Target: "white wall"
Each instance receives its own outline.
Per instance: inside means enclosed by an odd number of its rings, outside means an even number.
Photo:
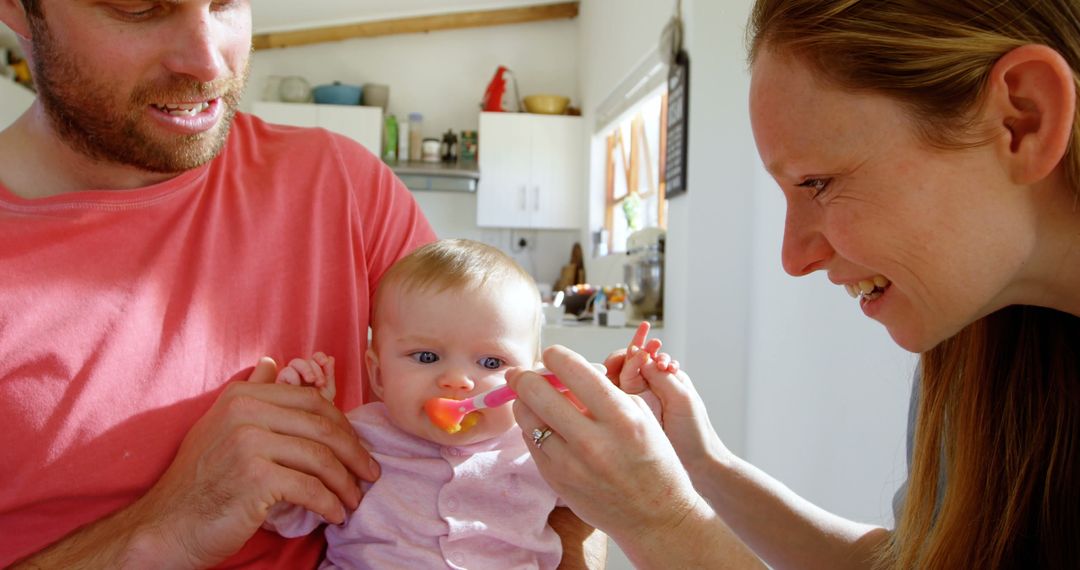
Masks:
[[[0,130],[4,129],[13,122],[30,106],[34,99],[34,94],[29,90],[4,77],[0,77]]]
[[[572,247],[581,238],[578,231],[546,230],[516,230],[480,228],[475,225],[476,213],[476,195],[471,193],[439,192],[415,192],[414,196],[439,237],[453,237],[477,240],[500,248],[507,252],[540,283],[553,284],[557,279],[562,266],[569,263]],[[521,249],[518,244],[523,237],[528,245]]]
[[[684,0],[683,10],[691,69],[688,193],[670,200],[664,330],[666,345],[692,375],[716,427],[729,446],[812,501],[845,517],[890,525],[889,498],[905,475],[903,457],[905,418],[913,358],[895,346],[880,326],[866,319],[845,292],[818,276],[794,280],[779,267],[784,205],[775,184],[765,176],[755,150],[747,112],[749,79],[743,42],[751,0]],[[581,9],[583,103],[586,118],[649,50],[674,9],[674,0],[585,0]],[[630,567],[619,557],[612,568]]]
[[[313,86],[338,80],[346,83],[361,84],[369,82],[390,85],[389,111],[401,118],[414,111],[423,113],[425,136],[437,136],[449,129],[457,130],[478,128],[479,105],[487,85],[499,65],[507,66],[515,75],[522,95],[544,92],[566,94],[577,104],[580,100],[578,84],[578,27],[575,19],[537,23],[358,39],[289,48],[258,51],[253,55],[250,84],[242,106],[249,110],[251,102],[261,97],[269,75],[300,75]]]
[[[521,95],[541,92],[567,94],[579,106],[578,67],[578,25],[576,19],[525,24],[361,39],[255,52],[253,56],[250,83],[241,108],[250,110],[252,102],[263,97],[269,75],[301,75],[313,86],[338,80],[350,84],[379,83],[390,85],[389,111],[400,119],[415,111],[424,114],[424,136],[439,136],[448,129],[458,131],[478,128],[480,100],[498,65],[505,65],[515,74]],[[463,237],[484,241],[510,252],[539,282],[554,282],[562,265],[569,263],[571,247],[579,238],[578,231],[534,231],[522,233],[478,228],[475,223],[475,194],[435,192],[414,194],[440,237]],[[530,246],[522,250],[510,246],[525,236]]]

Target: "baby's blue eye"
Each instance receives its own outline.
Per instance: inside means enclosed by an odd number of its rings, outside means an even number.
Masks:
[[[433,352],[429,351],[419,351],[411,355],[417,362],[425,364],[430,364],[439,361],[439,356]]]
[[[504,363],[501,358],[493,357],[486,357],[479,360],[478,363],[483,367],[490,370],[496,370],[502,367]]]

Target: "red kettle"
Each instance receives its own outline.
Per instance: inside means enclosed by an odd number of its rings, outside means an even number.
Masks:
[[[494,76],[488,85],[481,103],[481,109],[486,112],[520,112],[518,91],[515,77],[511,71],[504,66],[498,66]],[[512,87],[513,92],[511,97],[508,87]]]

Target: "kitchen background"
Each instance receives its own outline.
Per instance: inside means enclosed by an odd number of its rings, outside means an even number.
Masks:
[[[904,430],[914,357],[895,347],[882,327],[862,316],[855,302],[820,274],[795,280],[782,272],[779,256],[784,210],[783,197],[759,165],[746,110],[749,79],[743,41],[751,0],[683,0],[682,14],[691,66],[687,193],[669,200],[662,339],[695,380],[716,427],[728,446],[812,501],[845,517],[891,525],[890,497],[905,476]],[[425,136],[479,128],[479,100],[498,65],[512,69],[522,96],[534,93],[564,94],[581,110],[577,202],[565,207],[574,222],[572,229],[485,227],[477,223],[478,193],[418,191],[414,194],[441,236],[479,239],[506,249],[542,282],[553,283],[568,260],[574,242],[583,245],[588,280],[602,285],[621,280],[623,255],[594,258],[590,236],[604,224],[604,141],[611,102],[626,94],[655,59],[661,29],[676,10],[675,0],[581,0],[575,18],[512,25],[383,36],[255,52],[244,110],[254,110],[272,76],[300,75],[312,86],[332,82],[386,84],[390,89],[388,110],[402,120],[410,112],[423,112]],[[261,0],[254,6],[256,34],[406,17],[521,7],[543,3],[524,0],[327,0],[311,3]],[[594,359],[623,344],[630,330],[548,325],[544,339],[571,345]],[[0,78],[0,127],[5,126],[29,105],[33,94]],[[2,28],[0,47],[15,48],[14,35]],[[614,551],[610,568],[630,568],[618,552]]]

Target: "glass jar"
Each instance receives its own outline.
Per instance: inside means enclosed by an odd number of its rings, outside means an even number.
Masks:
[[[411,161],[421,161],[423,154],[422,144],[424,139],[422,129],[423,115],[415,112],[409,114],[408,123],[409,124],[408,133],[410,138],[409,143],[409,154],[407,159]],[[401,157],[403,160],[407,157]]]

